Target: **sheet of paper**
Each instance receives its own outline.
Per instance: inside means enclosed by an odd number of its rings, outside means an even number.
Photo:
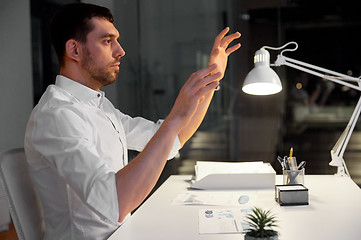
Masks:
[[[195,180],[198,181],[208,175],[212,174],[216,174],[247,173],[269,173],[274,170],[270,168],[269,165],[264,163],[260,161],[254,162],[218,162],[202,161],[198,161],[195,166]]]
[[[223,191],[186,191],[177,195],[177,197],[173,200],[172,205],[203,205],[224,206],[253,206],[257,204],[258,198],[257,192]]]
[[[303,186],[299,185],[278,185],[277,187],[281,190],[285,191],[298,190],[303,190],[307,189]]]
[[[252,209],[243,208],[239,209],[199,209],[199,234],[209,234],[232,233],[243,233],[248,229],[248,225],[245,221],[245,217]]]

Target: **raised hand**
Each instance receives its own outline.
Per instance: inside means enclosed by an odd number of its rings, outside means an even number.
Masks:
[[[237,39],[242,35],[238,32],[236,32],[227,36],[226,35],[229,31],[229,27],[224,28],[215,39],[213,47],[210,55],[209,64],[207,65],[217,64],[217,68],[213,71],[212,70],[212,74],[219,72],[221,73],[221,77],[217,80],[221,80],[223,78],[225,70],[226,70],[228,60],[228,56],[235,51],[240,48],[241,44],[239,43],[231,47],[229,47],[229,45],[233,40]]]
[[[211,74],[217,67],[216,63],[211,65],[192,74],[182,88],[170,113],[167,118],[177,125],[179,129],[187,125],[194,113],[197,109],[199,104],[204,100],[204,96],[208,94],[213,91],[217,87],[219,83],[217,79],[219,79],[221,74],[219,73],[215,73]]]

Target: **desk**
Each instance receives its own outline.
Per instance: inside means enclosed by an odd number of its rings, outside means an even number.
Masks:
[[[274,190],[263,190],[258,192],[262,197],[259,201],[259,207],[272,210],[278,217],[280,226],[279,231],[281,240],[331,240],[335,239],[356,240],[361,239],[361,190],[349,177],[338,177],[331,175],[305,175],[305,185],[309,190],[309,201],[310,205],[282,207],[277,204],[274,199]],[[189,187],[190,176],[182,176],[172,176],[139,208],[129,220],[125,223],[111,236],[109,240],[217,240],[238,240],[243,239],[242,234],[198,234],[198,209],[208,206],[171,205],[174,198]],[[282,183],[282,176],[276,176],[276,184]],[[211,208],[230,208],[230,206],[212,206]]]

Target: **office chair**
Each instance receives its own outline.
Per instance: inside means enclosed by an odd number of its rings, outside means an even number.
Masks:
[[[40,201],[36,191],[35,190],[28,170],[28,166],[25,157],[24,148],[16,148],[1,153],[0,158],[0,174],[4,191],[6,195],[11,216],[18,236],[20,240],[40,240],[44,238],[45,229],[45,225],[43,220],[42,209]]]

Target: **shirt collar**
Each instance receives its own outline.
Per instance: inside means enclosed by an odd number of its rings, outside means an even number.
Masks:
[[[63,89],[68,92],[76,98],[81,101],[86,102],[94,102],[98,107],[103,101],[104,96],[105,98],[105,93],[102,91],[96,91],[86,86],[71,79],[61,75],[57,75],[55,85]]]

